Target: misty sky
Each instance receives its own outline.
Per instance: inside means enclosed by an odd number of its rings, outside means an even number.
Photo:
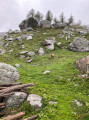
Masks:
[[[14,30],[14,29],[18,29],[18,25],[20,24],[23,19],[25,19],[28,12],[30,10],[33,8],[36,12],[37,10],[39,11],[45,15],[47,11],[47,10],[51,10],[53,14],[53,16],[59,18],[60,15],[63,11],[64,13],[64,14],[66,18],[67,19],[72,13],[73,17],[74,15],[75,21],[81,20],[84,25],[88,24],[89,26],[89,17],[88,13],[89,9],[89,0],[0,0],[0,32],[9,30],[10,28]]]

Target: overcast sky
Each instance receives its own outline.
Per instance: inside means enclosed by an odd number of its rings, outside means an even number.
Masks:
[[[60,15],[63,11],[66,18],[67,19],[72,13],[73,17],[74,15],[75,21],[81,20],[84,25],[88,24],[89,26],[89,17],[88,13],[89,9],[89,0],[0,0],[0,32],[5,31],[6,31],[11,28],[11,29],[15,30],[13,29],[18,29],[18,26],[23,19],[25,19],[28,12],[29,11],[33,8],[36,12],[37,10],[39,11],[45,15],[47,11],[47,10],[51,10],[53,14],[53,16],[59,18]]]

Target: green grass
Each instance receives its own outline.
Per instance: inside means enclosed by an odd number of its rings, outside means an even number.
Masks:
[[[37,113],[40,116],[35,120],[89,120],[89,82],[87,78],[82,79],[77,75],[82,74],[76,68],[74,64],[75,61],[80,58],[86,55],[88,55],[88,52],[86,53],[73,52],[68,49],[69,43],[69,42],[73,41],[74,37],[72,37],[67,41],[65,41],[65,38],[60,38],[56,35],[61,33],[61,30],[57,29],[51,29],[53,30],[47,29],[36,29],[41,32],[39,32],[39,33],[35,31],[27,33],[30,34],[30,33],[34,34],[33,38],[34,39],[29,41],[25,40],[21,41],[25,44],[25,48],[24,50],[33,51],[42,47],[44,48],[46,52],[43,56],[39,56],[36,54],[37,55],[31,58],[33,59],[32,63],[27,63],[27,59],[20,59],[18,58],[19,52],[24,51],[20,49],[20,46],[16,40],[14,41],[15,45],[14,46],[11,42],[11,45],[5,49],[7,50],[14,49],[13,53],[8,54],[8,52],[4,55],[0,55],[0,62],[4,62],[10,64],[14,66],[16,63],[20,64],[21,68],[17,68],[19,72],[20,76],[19,80],[16,82],[20,82],[27,83],[34,82],[34,86],[30,88],[29,89],[29,94],[31,94],[31,93],[40,95],[43,99],[42,101],[43,105],[41,109],[37,111],[26,102],[17,110],[20,111],[26,111],[26,115],[24,118],[28,117],[29,115],[33,115]],[[47,37],[55,37],[56,41],[62,43],[61,47],[59,47],[55,45],[55,50],[51,51],[46,49],[42,44],[42,42],[45,38],[49,38]],[[71,101],[75,100],[76,99],[83,104],[83,105],[79,107],[74,103]],[[49,101],[55,101],[58,103],[54,105],[49,105]],[[54,59],[50,59],[50,54],[52,53],[56,54],[55,55]],[[50,71],[51,72],[45,75],[41,74],[46,70]],[[48,35],[42,35],[45,31]],[[89,38],[89,36],[86,37]],[[61,79],[58,78],[62,77],[61,78]]]

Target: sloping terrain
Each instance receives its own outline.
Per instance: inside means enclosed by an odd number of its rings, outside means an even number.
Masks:
[[[79,34],[75,32],[75,35],[70,37],[66,41],[66,37],[60,37],[60,34],[62,34],[62,30],[60,29],[47,29],[39,28],[35,30],[25,33],[12,34],[8,35],[11,37],[14,36],[14,39],[15,38],[22,35],[23,34],[33,34],[33,38],[32,40],[28,40],[24,39],[21,41],[15,40],[12,42],[6,47],[4,46],[8,43],[7,42],[6,40],[1,40],[5,43],[4,44],[1,48],[5,50],[6,52],[5,54],[0,55],[0,62],[3,62],[15,66],[15,64],[19,64],[21,66],[18,69],[20,76],[19,82],[27,83],[34,82],[34,86],[33,88],[29,88],[29,93],[37,94],[41,96],[43,98],[42,103],[43,104],[39,111],[35,111],[33,107],[29,106],[27,102],[23,103],[23,105],[16,111],[26,111],[26,115],[25,117],[29,116],[29,112],[32,116],[33,115],[38,112],[39,118],[38,116],[37,120],[89,120],[89,78],[82,78],[78,76],[83,73],[77,70],[74,64],[75,61],[80,58],[89,54],[88,52],[74,52],[69,50],[69,45],[73,40],[76,36],[79,36]],[[31,51],[35,52],[36,50],[40,48],[40,47],[44,48],[45,52],[46,53],[39,57],[38,52],[37,54],[29,58],[32,59],[32,63],[28,63],[28,61],[25,56],[25,58],[20,58],[20,52],[23,51]],[[55,49],[52,51],[45,48],[42,43],[44,39],[51,38],[49,37],[53,37],[55,38],[57,42],[61,42],[61,44],[59,47],[55,42]],[[51,71],[49,72],[51,73],[43,74],[43,72],[47,70]],[[52,53],[54,54],[54,58],[50,58]],[[86,37],[89,41],[89,34],[88,33]],[[25,47],[23,50],[20,45],[24,45]],[[12,49],[14,50],[12,52],[8,52],[8,51]],[[54,102],[56,103],[49,104],[50,101]],[[43,33],[47,33],[44,36]]]

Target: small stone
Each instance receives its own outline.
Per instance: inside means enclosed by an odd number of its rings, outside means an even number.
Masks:
[[[30,94],[27,98],[28,103],[32,106],[39,108],[42,106],[41,100],[42,102],[42,97],[39,96],[35,94]]]
[[[28,37],[27,35],[27,40],[32,40],[32,36],[30,34]]]
[[[51,72],[47,70],[42,73],[45,74],[50,73]]]
[[[61,44],[61,42],[58,42],[57,45],[60,46]]]
[[[41,56],[45,53],[43,48],[41,48],[38,50],[38,54]]]
[[[82,106],[83,104],[76,100],[73,101],[71,101],[76,103],[78,107]]]
[[[16,40],[21,41],[23,39],[21,37],[17,37]]]
[[[16,67],[20,68],[20,65],[19,64],[15,64]]]
[[[52,104],[57,104],[57,102],[53,101],[49,101],[49,104],[54,105]]]
[[[35,55],[35,53],[31,51],[26,54],[30,57]]]
[[[28,60],[28,63],[31,63],[32,61],[32,59]]]

